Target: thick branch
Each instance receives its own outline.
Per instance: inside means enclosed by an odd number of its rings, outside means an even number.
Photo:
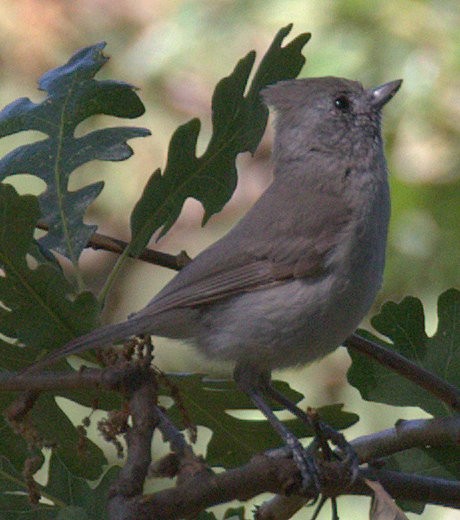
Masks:
[[[157,392],[156,381],[151,370],[149,378],[145,370],[143,380],[135,382],[135,388],[130,393],[129,407],[132,423],[125,436],[127,447],[127,460],[120,472],[116,482],[111,486],[108,508],[110,520],[126,520],[127,516],[127,507],[132,497],[141,497],[145,480],[151,460],[151,445],[154,431],[159,419],[156,412]]]
[[[395,427],[354,439],[350,443],[357,454],[361,464],[367,462],[415,447],[440,446],[457,445],[460,434],[460,416],[452,416],[432,419],[408,420],[401,420],[396,423]]]
[[[396,372],[426,390],[430,393],[449,405],[453,410],[460,411],[460,393],[459,389],[443,380],[434,374],[417,365],[406,358],[374,342],[362,337],[357,334],[353,334],[342,344],[348,348],[351,348],[371,358],[386,367]]]
[[[164,520],[191,516],[206,508],[235,499],[246,500],[266,491],[282,495],[299,482],[297,465],[290,458],[278,456],[282,450],[277,450],[278,457],[257,456],[250,462],[244,466],[215,475],[200,475],[172,488],[154,494],[131,500],[129,506],[130,518],[149,519],[160,517]],[[453,417],[441,419],[401,422],[394,429],[376,434],[377,440],[370,436],[359,438],[352,442],[359,456],[372,459],[408,448],[408,440],[412,439],[414,446],[443,446],[447,443],[454,443],[460,432],[460,418]],[[460,507],[460,483],[379,470],[362,470],[359,475],[379,479],[387,490],[394,498],[413,499],[428,503]],[[344,494],[360,494],[371,495],[371,490],[358,481],[352,488],[342,490]],[[301,507],[308,497],[277,497],[285,508],[291,500]],[[274,518],[267,516],[260,518]]]
[[[245,466],[212,476],[205,480],[201,478],[192,479],[179,486],[140,498],[134,498],[129,505],[130,518],[144,520],[158,518],[163,520],[192,517],[208,507],[230,501],[236,498],[244,501],[266,491],[281,494],[285,492],[287,483],[297,480],[298,470],[293,461],[289,459],[278,460],[259,456]],[[365,470],[360,472],[360,476],[379,480],[385,488],[394,498],[419,500],[424,503],[441,504],[453,507],[460,507],[460,483],[381,470]],[[361,482],[357,482],[352,488],[344,490],[344,494],[372,495],[372,491]],[[274,518],[274,516],[265,516],[259,518]]]
[[[0,391],[49,391],[66,389],[97,388],[101,387],[112,390],[118,390],[123,386],[139,377],[145,370],[145,368],[127,363],[122,366],[115,366],[99,369],[85,368],[79,371],[52,371],[20,373],[0,373]]]
[[[370,435],[366,435],[355,439],[350,443],[357,454],[361,463],[368,462],[414,447],[457,445],[460,434],[460,416],[423,420],[399,421],[394,428],[387,429]],[[289,496],[277,495],[260,506],[257,516],[257,520],[268,520],[274,518],[278,520],[287,520],[306,504],[306,498],[299,496]],[[392,476],[391,482],[405,482],[410,479],[409,487],[418,482],[419,489],[413,490],[422,493],[424,497],[427,493],[426,482],[435,484],[437,480],[432,482],[426,478],[419,481],[417,475],[403,476],[399,480]],[[438,492],[432,495],[430,503],[437,503],[447,506],[460,507],[460,502],[451,505],[450,498],[444,501],[446,490],[450,490],[451,482],[445,487],[442,479]],[[369,494],[364,485],[362,487],[363,494]],[[421,495],[415,494],[410,498],[416,500]],[[361,471],[360,476],[367,476]],[[357,490],[358,485],[352,489]]]
[[[216,475],[207,471],[187,472],[178,486],[147,497],[141,495],[142,486],[150,460],[150,445],[154,427],[159,425],[179,456],[189,451],[184,439],[171,434],[171,426],[167,419],[155,405],[157,397],[153,371],[128,364],[121,367],[111,367],[104,369],[85,369],[78,372],[49,372],[20,375],[16,377],[0,375],[0,388],[11,390],[33,389],[50,390],[61,388],[101,387],[131,392],[130,408],[133,418],[133,426],[127,437],[128,449],[128,461],[113,491],[111,502],[111,519],[158,518],[177,518],[236,498],[245,500],[266,491],[281,494],[297,488],[299,481],[298,469],[284,450],[277,450],[278,456],[258,456],[245,466]],[[427,420],[401,421],[393,428],[359,438],[351,442],[361,462],[365,462],[416,446],[442,446],[455,444],[460,434],[460,416]],[[398,482],[394,477],[386,479],[385,473],[381,473],[383,484],[394,497],[408,498],[447,505],[460,506],[458,485],[441,480],[421,479],[414,476],[401,476],[411,481],[411,486],[394,486],[394,482]],[[283,508],[301,507],[305,499],[277,497],[272,502],[281,501]],[[370,493],[369,489],[356,484],[352,489],[344,489],[343,493]]]
[[[460,486],[458,482],[450,481],[428,477],[423,477],[416,475],[384,470],[364,469],[360,471],[360,477],[379,481],[390,495],[394,498],[405,499],[457,508],[460,508]],[[306,504],[307,500],[300,496],[293,496],[289,497],[278,495],[258,507],[255,520],[288,520]],[[372,495],[371,489],[360,479],[347,494],[364,495]]]

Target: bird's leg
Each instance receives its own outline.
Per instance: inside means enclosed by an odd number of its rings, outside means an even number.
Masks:
[[[344,436],[325,423],[316,421],[309,415],[301,409],[294,403],[287,398],[272,385],[270,377],[266,377],[261,381],[264,394],[280,404],[286,409],[299,418],[305,424],[310,427],[315,431],[319,430],[320,435],[324,438],[332,441],[344,454],[342,461],[349,466],[351,473],[351,483],[353,483],[357,477],[359,469],[359,461],[357,456],[351,445],[347,442]]]
[[[236,367],[234,373],[234,379],[240,389],[246,393],[255,405],[266,417],[274,429],[282,439],[291,451],[295,462],[301,473],[303,489],[306,489],[312,486],[319,492],[319,483],[317,469],[313,459],[301,444],[297,438],[275,415],[263,397],[262,393],[265,386],[262,382],[266,379],[267,375],[262,373],[249,366],[245,365]]]

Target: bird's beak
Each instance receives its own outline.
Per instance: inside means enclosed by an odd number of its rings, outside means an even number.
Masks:
[[[381,109],[396,93],[399,89],[402,83],[402,79],[392,81],[371,89],[368,89],[371,99],[371,105],[377,110]]]

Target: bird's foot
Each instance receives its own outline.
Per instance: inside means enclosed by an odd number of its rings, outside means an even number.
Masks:
[[[302,479],[302,489],[304,492],[308,491],[311,495],[313,490],[313,493],[316,500],[320,492],[320,481],[318,468],[314,458],[309,450],[307,450],[303,447],[298,439],[292,434],[286,438],[286,446],[290,449],[294,461],[299,469]]]
[[[351,445],[342,434],[326,424],[318,421],[315,426],[316,432],[316,436],[309,448],[315,455],[315,459],[318,469],[321,493],[327,496],[334,496],[334,490],[336,485],[340,482],[340,489],[343,489],[344,482],[348,482],[348,486],[353,485],[357,478],[359,473],[359,458]],[[328,440],[337,448],[333,451],[329,445]]]

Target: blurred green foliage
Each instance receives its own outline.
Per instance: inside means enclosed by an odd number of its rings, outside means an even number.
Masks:
[[[342,75],[373,85],[400,77],[404,78],[404,85],[396,100],[386,110],[384,125],[387,143],[387,154],[392,183],[393,212],[385,284],[378,303],[413,293],[434,304],[438,294],[447,287],[460,285],[460,76],[460,4],[455,0],[424,1],[396,0],[369,2],[361,0],[275,0],[229,1],[141,0],[60,2],[56,0],[6,0],[0,7],[0,52],[1,68],[0,103],[5,104],[20,95],[33,95],[32,86],[43,71],[63,61],[78,48],[102,40],[108,41],[108,53],[116,55],[105,72],[109,76],[123,77],[139,87],[148,112],[140,123],[152,129],[154,135],[150,144],[136,144],[137,158],[131,163],[136,175],[117,177],[101,202],[94,205],[93,218],[97,221],[112,220],[114,226],[125,230],[128,222],[116,222],[131,209],[148,175],[163,163],[168,141],[174,128],[192,116],[199,116],[209,126],[211,93],[216,82],[231,70],[236,60],[252,48],[262,52],[282,25],[295,22],[294,31],[311,31],[314,37],[306,49],[307,63],[301,75]],[[103,176],[117,167],[101,165],[96,172],[83,170],[82,175]],[[251,165],[252,170],[269,170],[268,164]],[[267,161],[267,154],[261,153],[258,160]],[[236,200],[247,206],[248,197]],[[8,151],[3,143],[0,155]],[[115,197],[122,190],[125,197]]]

